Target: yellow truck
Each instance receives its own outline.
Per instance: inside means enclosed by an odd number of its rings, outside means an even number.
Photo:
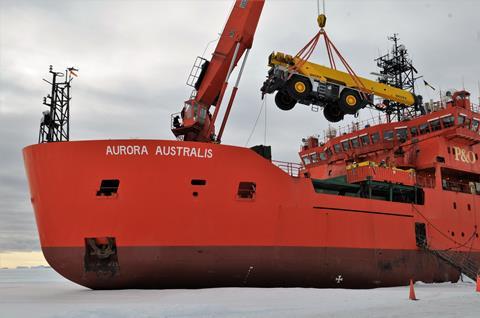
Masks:
[[[337,122],[343,119],[345,114],[354,114],[368,105],[373,105],[373,95],[384,98],[383,104],[387,105],[391,101],[407,106],[421,105],[421,97],[415,95],[408,91],[361,77],[354,78],[348,73],[306,61],[301,61],[296,57],[279,52],[269,55],[269,63],[270,68],[267,79],[261,89],[263,95],[277,92],[275,98],[276,105],[283,110],[290,110],[298,103],[323,107],[324,116],[331,122]]]

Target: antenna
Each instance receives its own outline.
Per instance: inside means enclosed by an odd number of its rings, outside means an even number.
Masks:
[[[478,89],[478,90],[479,96],[478,94],[479,106],[480,104],[480,81],[477,81]]]

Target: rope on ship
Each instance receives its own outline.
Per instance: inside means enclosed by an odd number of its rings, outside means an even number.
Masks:
[[[447,239],[457,245],[444,250],[447,251],[456,248],[463,247],[467,245],[470,241],[472,241],[472,245],[470,248],[469,252],[473,250],[478,251],[480,251],[480,249],[476,248],[473,248],[473,238],[476,236],[477,232],[477,225],[475,220],[474,228],[475,227],[474,231],[468,240],[464,243],[459,242],[452,238],[448,235],[446,234],[436,226],[425,216],[415,207],[413,203],[412,204],[412,208],[423,218],[424,218],[427,223],[439,233]]]
[[[412,204],[412,208],[421,216],[424,218],[427,223],[443,236],[456,245],[451,247],[444,250],[434,250],[429,248],[427,243],[423,246],[424,250],[431,253],[435,256],[441,259],[457,269],[462,273],[474,280],[480,275],[480,266],[471,257],[472,251],[480,251],[480,249],[473,248],[474,240],[477,234],[477,228],[476,215],[475,216],[474,227],[474,231],[470,237],[463,244],[453,239],[442,231],[437,227],[426,217]],[[455,254],[452,255],[447,252],[449,252],[456,248],[460,248],[466,246],[470,241],[471,243],[465,256],[460,260],[455,258]]]

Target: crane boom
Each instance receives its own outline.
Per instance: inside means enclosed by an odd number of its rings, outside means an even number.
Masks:
[[[212,55],[212,58],[207,67],[203,78],[199,86],[195,99],[198,103],[208,106],[215,105],[223,84],[228,79],[228,75],[229,68],[232,62],[234,68],[246,50],[252,47],[254,35],[260,16],[263,7],[264,1],[253,1],[237,0],[227,21],[218,43]],[[234,60],[234,54],[238,43],[239,45],[237,53]]]
[[[189,141],[215,141],[214,126],[224,94],[227,88],[229,76],[246,51],[252,47],[255,32],[265,0],[236,0],[229,17],[221,34],[217,45],[210,61],[205,61],[201,67],[201,72],[195,84],[196,91],[193,98],[187,101],[181,113],[182,120],[180,124],[180,116],[172,117],[172,131],[176,137]],[[225,125],[236,91],[236,86],[235,92],[230,99],[227,114],[222,121],[222,132]],[[210,111],[211,105],[216,107],[212,117]]]

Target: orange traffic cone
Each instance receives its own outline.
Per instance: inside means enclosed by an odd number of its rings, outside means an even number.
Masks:
[[[476,287],[476,292],[480,292],[480,273],[478,276],[477,274]]]
[[[415,293],[414,288],[413,280],[411,278],[410,280],[410,286],[409,299],[412,300],[419,300],[416,297]]]

